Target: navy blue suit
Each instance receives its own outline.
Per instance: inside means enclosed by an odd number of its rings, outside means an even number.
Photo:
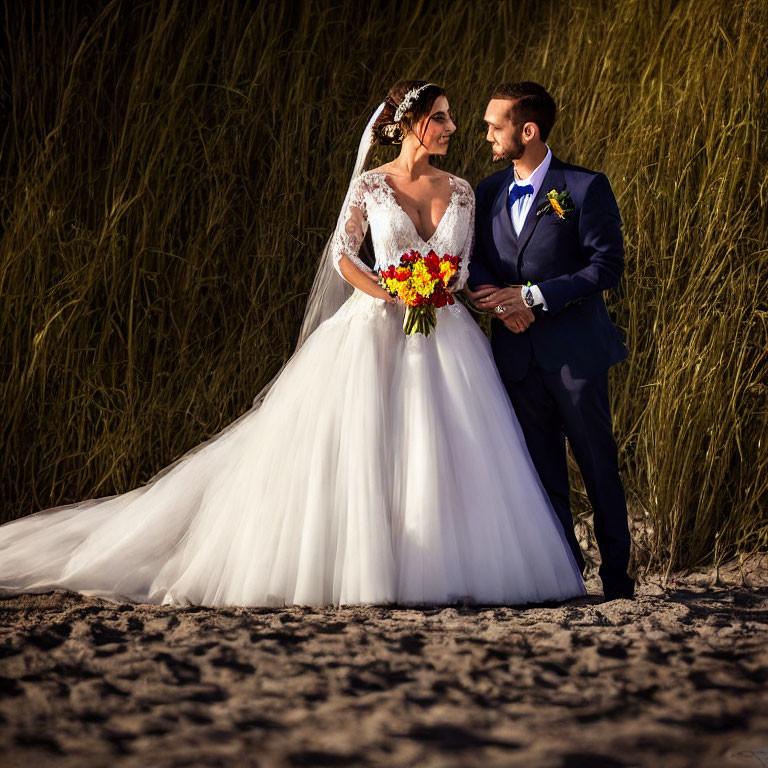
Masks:
[[[507,203],[507,189],[514,178],[512,165],[486,178],[476,190],[476,244],[470,265],[470,285],[492,284],[497,286],[537,284],[549,309],[534,308],[535,320],[527,330],[516,335],[496,319],[492,324],[491,343],[496,363],[516,411],[533,460],[581,568],[585,562],[574,533],[570,504],[565,445],[566,436],[579,466],[594,512],[595,532],[602,559],[600,573],[606,597],[631,593],[635,584],[627,574],[630,546],[625,496],[618,469],[617,451],[609,407],[607,370],[628,355],[619,331],[607,313],[602,292],[618,283],[623,271],[622,219],[606,175],[561,162],[553,154],[547,174],[518,236],[514,231]],[[551,189],[569,191],[574,208],[563,220],[553,212],[537,215]]]

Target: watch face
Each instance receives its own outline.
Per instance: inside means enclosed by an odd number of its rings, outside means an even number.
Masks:
[[[527,306],[533,306],[534,302],[534,298],[531,290],[529,289],[525,292],[524,300]]]

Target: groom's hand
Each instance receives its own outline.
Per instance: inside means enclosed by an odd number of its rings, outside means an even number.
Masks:
[[[515,333],[521,333],[526,330],[534,322],[535,318],[531,310],[527,306],[522,310],[507,310],[503,315],[499,317],[506,328]]]
[[[477,289],[473,291],[469,289],[468,285],[465,285],[464,289],[464,293],[476,309],[481,309],[478,303],[478,301],[483,299],[494,292],[500,290],[497,286],[488,284],[478,285]]]
[[[499,288],[487,294],[477,302],[478,308],[487,311],[492,310],[496,306],[504,306],[507,314],[514,312],[530,311],[522,298],[522,286],[518,285]]]

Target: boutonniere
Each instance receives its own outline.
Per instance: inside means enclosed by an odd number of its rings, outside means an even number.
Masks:
[[[565,220],[569,214],[574,210],[574,206],[567,188],[559,192],[554,189],[548,192],[546,196],[546,200],[537,211],[537,216],[551,213],[555,213],[560,219]]]

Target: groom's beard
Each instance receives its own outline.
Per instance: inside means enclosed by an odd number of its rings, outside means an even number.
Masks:
[[[499,153],[494,151],[492,155],[493,163],[505,161],[514,161],[520,159],[523,155],[525,150],[525,146],[521,140],[516,137],[512,137],[510,145]]]

